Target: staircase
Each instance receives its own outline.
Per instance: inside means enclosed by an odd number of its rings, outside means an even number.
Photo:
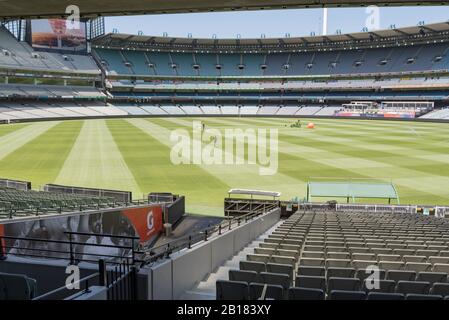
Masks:
[[[239,265],[240,261],[245,260],[247,255],[254,253],[254,248],[259,246],[259,243],[276,229],[283,221],[279,221],[279,222],[247,246],[237,254],[227,261],[214,272],[210,274],[206,279],[202,281],[193,288],[185,292],[180,298],[180,300],[216,300],[216,280],[229,280],[229,270],[234,269],[239,269]]]

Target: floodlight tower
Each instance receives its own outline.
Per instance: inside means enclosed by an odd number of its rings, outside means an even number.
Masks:
[[[323,12],[322,29],[322,35],[325,36],[327,35],[327,31],[328,15],[328,8],[326,7],[323,8]]]

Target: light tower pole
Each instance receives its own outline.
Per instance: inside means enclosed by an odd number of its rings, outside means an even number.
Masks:
[[[327,31],[328,15],[328,8],[324,7],[323,9],[323,13],[322,28],[322,35],[325,36],[327,35]]]

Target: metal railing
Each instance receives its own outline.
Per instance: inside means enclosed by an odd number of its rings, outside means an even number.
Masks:
[[[98,283],[100,273],[96,272],[79,280],[72,283],[73,286],[78,285],[80,289],[77,293],[73,294],[76,289],[71,290],[66,287],[68,286],[63,286],[58,288],[36,297],[31,300],[59,300],[66,299],[70,297],[71,300],[75,299],[80,296],[91,292],[89,288],[92,283]]]
[[[269,211],[255,211],[241,216],[225,219],[218,224],[209,227],[168,242],[161,245],[144,250],[144,255],[139,259],[143,261],[143,264],[149,264],[161,259],[170,257],[171,254],[178,252],[184,249],[189,249],[196,244],[202,241],[207,241],[215,236],[221,235],[241,225],[250,221],[259,216],[268,212]]]
[[[106,288],[106,300],[137,300],[137,268],[132,264],[131,264],[129,259],[124,259],[119,263],[109,267],[107,262],[101,258],[98,262],[98,271],[70,284],[74,288],[78,287],[80,289],[70,289],[65,285],[34,298],[31,300],[73,300],[91,292],[90,285],[96,285]],[[76,294],[72,292],[77,291]]]
[[[139,238],[134,236],[122,236],[107,234],[79,232],[70,232],[63,232],[67,236],[67,240],[57,240],[38,238],[8,236],[0,235],[0,259],[5,259],[10,255],[49,259],[68,260],[70,264],[76,264],[83,262],[97,263],[101,259],[105,259],[112,263],[119,263],[124,259],[129,259],[132,264],[140,262],[136,257],[144,253],[138,250]],[[79,239],[82,237],[91,238],[91,237],[115,239],[119,244],[88,243]],[[119,254],[110,254],[87,252],[85,251],[92,248],[115,249]]]

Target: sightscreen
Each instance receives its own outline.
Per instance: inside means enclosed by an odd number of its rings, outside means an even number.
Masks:
[[[87,50],[86,31],[86,22],[80,22],[76,24],[72,24],[69,20],[61,19],[40,19],[31,21],[31,41],[34,48],[50,49],[77,52],[83,52]]]

